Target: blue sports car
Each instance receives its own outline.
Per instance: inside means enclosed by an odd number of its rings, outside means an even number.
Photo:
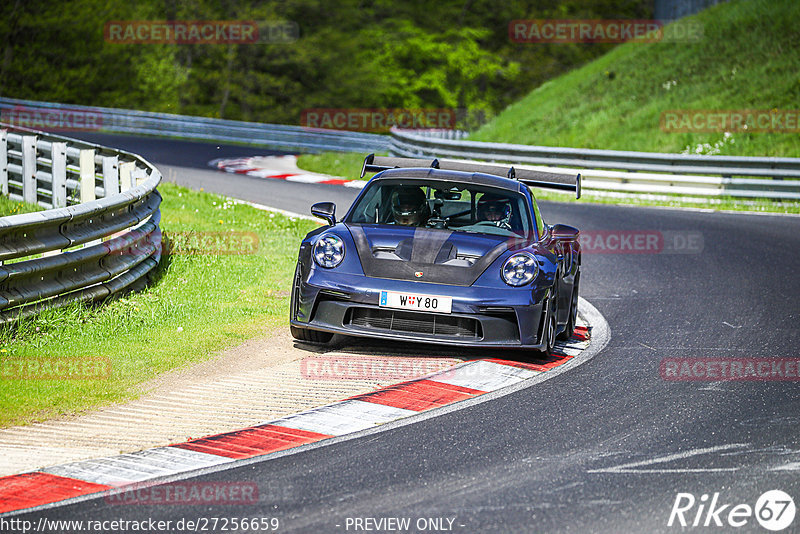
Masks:
[[[327,225],[309,233],[301,243],[291,298],[290,318],[292,335],[298,340],[325,343],[334,333],[450,345],[519,348],[550,352],[557,336],[569,339],[576,325],[581,259],[578,229],[564,225],[546,225],[529,186],[575,191],[580,198],[580,176],[555,174],[492,165],[451,161],[368,156],[361,173],[376,172],[341,220],[336,219],[334,203],[323,202],[312,205],[312,214],[325,220]]]

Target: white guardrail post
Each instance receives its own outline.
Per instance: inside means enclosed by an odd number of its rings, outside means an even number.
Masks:
[[[81,149],[79,153],[80,203],[87,203],[95,200],[96,196],[95,153],[95,149]]]
[[[22,156],[21,160],[22,172],[22,192],[23,201],[29,203],[34,204],[38,203],[37,185],[36,174],[37,169],[36,146],[36,136],[22,136]]]
[[[115,195],[120,193],[120,188],[118,162],[118,156],[104,156],[101,158],[102,162],[102,170],[104,193],[104,197]]]
[[[135,166],[134,162],[127,162],[119,165],[119,181],[120,191],[124,192],[130,189],[134,185],[132,182],[133,178],[132,173]]]
[[[8,148],[7,143],[8,131],[3,128],[0,132],[0,194],[7,197],[9,193],[8,180],[8,161],[7,152]]]
[[[67,153],[67,142],[52,142],[51,147],[52,203],[53,208],[62,208],[67,206]]]

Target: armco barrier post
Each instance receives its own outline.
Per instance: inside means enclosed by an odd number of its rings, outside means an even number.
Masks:
[[[134,167],[131,173],[132,177],[132,186],[135,187],[145,181],[148,177],[146,171],[138,166],[134,165]]]
[[[107,198],[120,192],[118,160],[118,156],[104,156],[102,159],[102,169],[104,192],[104,197]]]
[[[135,162],[126,162],[119,165],[119,171],[120,191],[122,192],[126,191],[135,186],[132,182],[132,172],[135,167]]]
[[[52,186],[52,202],[53,208],[59,208],[66,207],[67,201],[66,172],[67,142],[53,142],[51,145],[51,164]]]
[[[37,192],[36,169],[36,136],[22,136],[22,176],[23,200],[28,203],[37,204],[38,197]]]
[[[95,189],[96,185],[95,172],[95,149],[82,149],[79,156],[80,188],[80,203],[86,203],[96,200],[96,194]]]
[[[8,185],[8,160],[7,156],[8,142],[8,133],[5,129],[0,131],[0,195],[8,196],[9,192]]]

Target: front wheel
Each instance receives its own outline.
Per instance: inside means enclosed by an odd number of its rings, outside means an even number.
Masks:
[[[547,343],[546,347],[543,352],[547,355],[551,354],[554,349],[556,337],[556,319],[554,314],[551,314],[547,320],[547,329],[545,333]]]

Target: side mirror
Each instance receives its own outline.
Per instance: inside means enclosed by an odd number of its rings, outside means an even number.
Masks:
[[[311,206],[311,214],[326,221],[330,226],[334,226],[336,224],[335,213],[336,207],[334,202],[319,202]]]
[[[579,234],[579,230],[573,227],[567,225],[561,224],[555,224],[551,229],[551,233],[554,238],[565,241],[574,241],[578,239]]]

